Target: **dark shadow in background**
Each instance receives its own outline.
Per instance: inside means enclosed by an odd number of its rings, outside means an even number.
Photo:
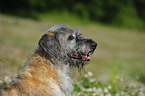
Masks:
[[[141,30],[145,30],[145,21],[145,14],[144,9],[145,11],[145,0],[101,0],[84,0],[86,1],[80,0],[1,0],[0,5],[0,13],[3,13],[18,16],[35,19],[37,20],[37,13],[41,13],[57,11],[61,12],[62,11],[66,10],[71,13],[76,15],[81,18],[85,19],[89,19],[90,21],[101,22],[101,23],[116,26],[120,26],[129,28],[133,28]]]

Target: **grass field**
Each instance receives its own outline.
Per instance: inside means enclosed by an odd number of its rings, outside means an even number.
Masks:
[[[110,77],[112,73],[119,75],[119,76],[131,78],[131,80],[136,81],[137,77],[139,82],[145,83],[145,33],[140,32],[132,30],[122,29],[118,29],[105,26],[100,24],[92,23],[84,24],[79,22],[78,19],[72,18],[73,22],[71,24],[71,20],[72,19],[67,17],[70,21],[69,20],[65,21],[66,20],[62,18],[63,22],[61,20],[51,19],[51,15],[47,20],[43,19],[39,21],[23,18],[8,16],[0,14],[0,79],[2,79],[6,76],[12,77],[16,76],[18,71],[23,65],[27,60],[29,56],[33,55],[33,53],[37,46],[38,41],[41,35],[54,25],[64,23],[68,27],[76,29],[80,29],[80,30],[84,37],[91,38],[97,42],[98,43],[98,47],[92,57],[91,63],[89,64],[85,67],[85,71],[91,71],[94,75],[97,81],[106,82]],[[82,77],[75,71],[74,73],[78,74],[77,76],[71,75],[75,78],[80,77],[78,78]],[[76,24],[75,22],[76,19]]]

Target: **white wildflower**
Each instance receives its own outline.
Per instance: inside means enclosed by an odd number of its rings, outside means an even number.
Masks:
[[[92,88],[85,89],[87,90],[85,91],[89,92],[93,91]]]
[[[132,91],[132,95],[135,95],[134,91],[133,93]]]
[[[92,72],[89,71],[88,74],[88,76],[93,76]]]
[[[77,93],[78,96],[82,95],[80,94],[82,93]]]
[[[85,88],[81,86],[82,87],[80,87],[82,91],[86,91],[86,89]]]
[[[96,90],[100,93],[103,91],[101,90],[103,89],[99,88]]]
[[[109,93],[104,96],[113,96],[111,95],[113,94]]]
[[[95,96],[98,94],[94,93],[91,95]]]
[[[122,90],[121,95],[124,95],[124,92]]]
[[[112,87],[110,86],[108,86],[108,89],[112,89]]]
[[[90,79],[89,81],[92,83],[93,82],[95,82],[95,79]]]
[[[119,93],[116,93],[115,96],[119,96]]]
[[[143,91],[143,88],[140,88],[140,91]]]
[[[108,89],[106,87],[104,90],[105,93],[108,93]]]
[[[96,92],[97,92],[97,91],[96,87],[93,87],[93,91]]]

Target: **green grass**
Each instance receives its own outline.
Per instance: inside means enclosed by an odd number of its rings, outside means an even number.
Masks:
[[[23,65],[27,60],[29,56],[33,55],[34,50],[37,48],[37,44],[39,39],[41,35],[54,25],[59,24],[66,24],[67,27],[73,28],[80,29],[80,30],[84,37],[91,38],[97,42],[98,43],[98,47],[92,57],[91,63],[85,66],[85,70],[93,72],[96,79],[101,82],[104,83],[108,81],[115,66],[117,65],[115,73],[119,75],[119,76],[131,78],[129,79],[136,81],[136,77],[138,77],[140,82],[145,83],[145,69],[144,71],[145,65],[145,34],[141,32],[133,30],[121,29],[117,29],[105,26],[100,24],[88,22],[87,24],[83,22],[78,18],[71,16],[71,14],[68,15],[67,13],[59,14],[53,13],[51,14],[46,14],[48,15],[41,14],[43,15],[39,16],[39,20],[37,21],[29,19],[9,16],[0,14],[0,79],[2,79],[6,76],[12,77],[16,75],[20,67],[24,66]],[[81,78],[81,76],[75,71],[74,73],[79,75],[72,75],[74,79],[75,78]]]

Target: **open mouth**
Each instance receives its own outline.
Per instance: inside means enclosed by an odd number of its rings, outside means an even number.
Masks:
[[[91,52],[87,53],[89,54],[79,53],[73,53],[69,56],[73,59],[84,61],[90,61],[90,56]]]

